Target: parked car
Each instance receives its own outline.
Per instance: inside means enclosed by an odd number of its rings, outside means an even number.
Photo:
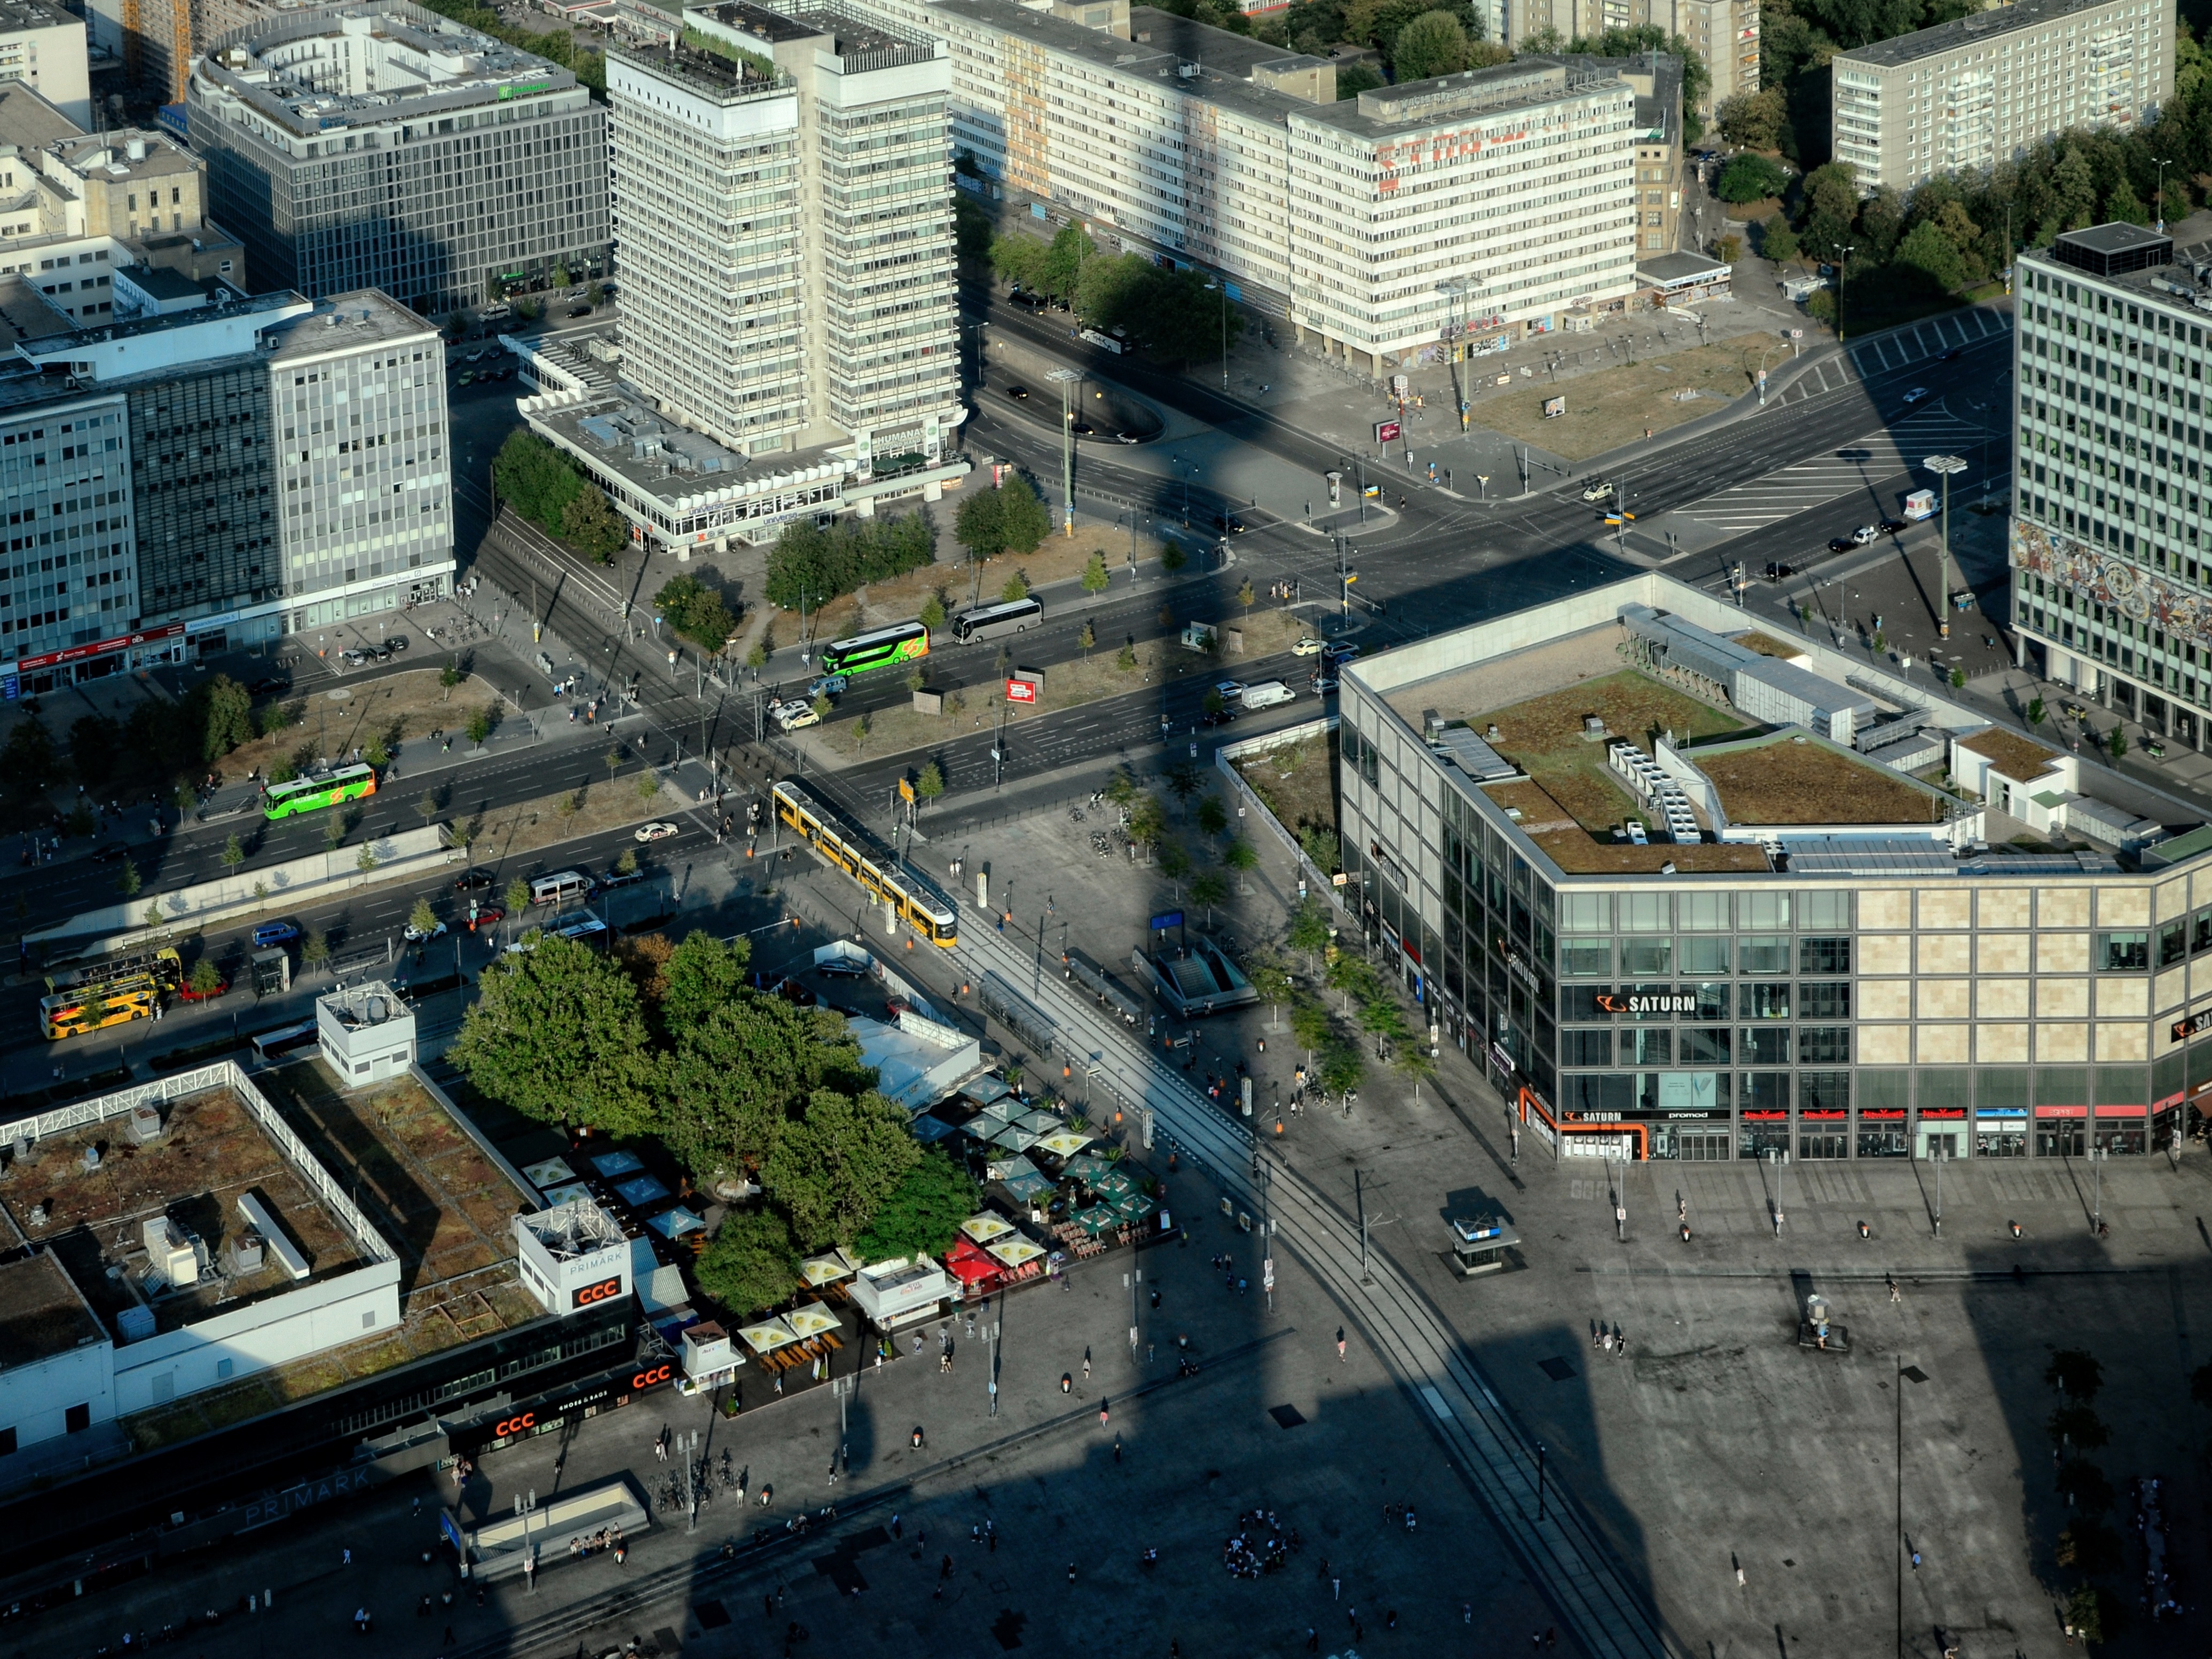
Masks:
[[[385,649],[392,653],[404,653],[409,647],[409,640],[404,635],[396,635],[386,639],[384,642]]]
[[[255,696],[279,694],[291,690],[291,682],[285,678],[275,676],[266,676],[254,681],[249,688],[250,693]]]
[[[1912,406],[1926,399],[1932,395],[1930,389],[1924,386],[1917,386],[1907,391],[1904,395],[1902,401],[1906,407]]]
[[[444,921],[434,920],[428,929],[419,929],[410,923],[403,929],[403,939],[409,944],[423,943],[446,933],[447,930]]]
[[[626,872],[613,870],[599,878],[599,885],[603,889],[613,889],[637,884],[643,879],[643,872],[636,869]]]
[[[580,303],[570,307],[568,314],[572,319],[586,317],[592,314],[592,308],[589,304]]]
[[[1322,655],[1324,662],[1333,665],[1340,665],[1355,659],[1360,654],[1361,647],[1357,642],[1333,642],[1325,647]]]
[[[1231,679],[1225,679],[1214,684],[1212,690],[1227,702],[1234,702],[1241,696],[1245,690],[1244,683]]]
[[[1898,519],[1886,519],[1881,521],[1879,527],[1881,532],[1892,535],[1900,534],[1908,527],[1907,521]]]
[[[1855,545],[1863,546],[1870,544],[1879,538],[1880,531],[1876,525],[1868,524],[1856,527],[1852,533],[1851,539]]]
[[[287,945],[301,939],[301,930],[296,925],[288,921],[273,921],[257,925],[252,933],[252,947],[257,950]]]
[[[815,970],[823,977],[859,979],[866,976],[868,968],[865,961],[845,956],[830,957],[817,965]]]
[[[1850,551],[1857,545],[1850,537],[1840,537],[1831,538],[1827,544],[1828,550],[1832,552]]]
[[[453,884],[454,891],[463,894],[491,890],[495,884],[495,878],[489,871],[472,866],[456,878]]]
[[[808,704],[786,704],[776,718],[781,727],[787,732],[820,724],[821,716]]]
[[[677,836],[681,832],[678,825],[665,821],[656,821],[640,826],[634,833],[634,839],[640,843],[648,843]]]
[[[126,844],[118,842],[108,842],[96,848],[92,856],[95,861],[110,862],[122,860],[128,856],[129,849]]]
[[[188,981],[180,986],[176,993],[180,1001],[190,1003],[214,1000],[225,994],[229,988],[229,980],[220,975],[210,988],[204,991],[195,990]]]
[[[1319,655],[1324,650],[1324,643],[1320,638],[1310,635],[1302,637],[1292,646],[1293,654],[1299,657]]]
[[[1339,678],[1334,673],[1317,672],[1310,677],[1310,685],[1316,695],[1324,696],[1337,692],[1340,684]]]

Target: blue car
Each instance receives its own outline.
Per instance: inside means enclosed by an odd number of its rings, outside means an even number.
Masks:
[[[289,944],[301,937],[301,930],[292,923],[282,921],[258,924],[252,932],[252,945],[256,950]]]

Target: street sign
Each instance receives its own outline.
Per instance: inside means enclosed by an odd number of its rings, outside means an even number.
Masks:
[[[910,804],[915,800],[916,797],[915,787],[911,781],[902,776],[898,781],[900,797],[904,801]]]
[[[1010,703],[1036,704],[1037,695],[1037,688],[1035,684],[1025,680],[1009,678],[1005,682],[1006,701]]]
[[[1399,439],[1401,433],[1401,424],[1395,421],[1376,422],[1374,428],[1374,440],[1378,444],[1392,442]]]
[[[1184,921],[1184,913],[1178,909],[1152,916],[1150,922],[1152,930],[1157,932],[1182,926]]]

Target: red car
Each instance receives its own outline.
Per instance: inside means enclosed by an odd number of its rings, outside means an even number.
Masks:
[[[478,905],[468,924],[471,932],[498,923],[504,919],[505,912],[501,907],[495,905]]]
[[[225,994],[229,988],[229,981],[219,977],[211,988],[204,991],[195,990],[188,981],[180,987],[177,994],[179,1000],[186,1003],[213,1000]]]

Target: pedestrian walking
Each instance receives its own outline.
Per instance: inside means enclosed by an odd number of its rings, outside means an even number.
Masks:
[[[1346,1358],[1346,1340],[1344,1328],[1338,1327],[1335,1337],[1336,1348],[1340,1362],[1344,1361]]]
[[[344,1547],[342,1551],[342,1565],[349,1566],[352,1563],[352,1553],[349,1547]]]

